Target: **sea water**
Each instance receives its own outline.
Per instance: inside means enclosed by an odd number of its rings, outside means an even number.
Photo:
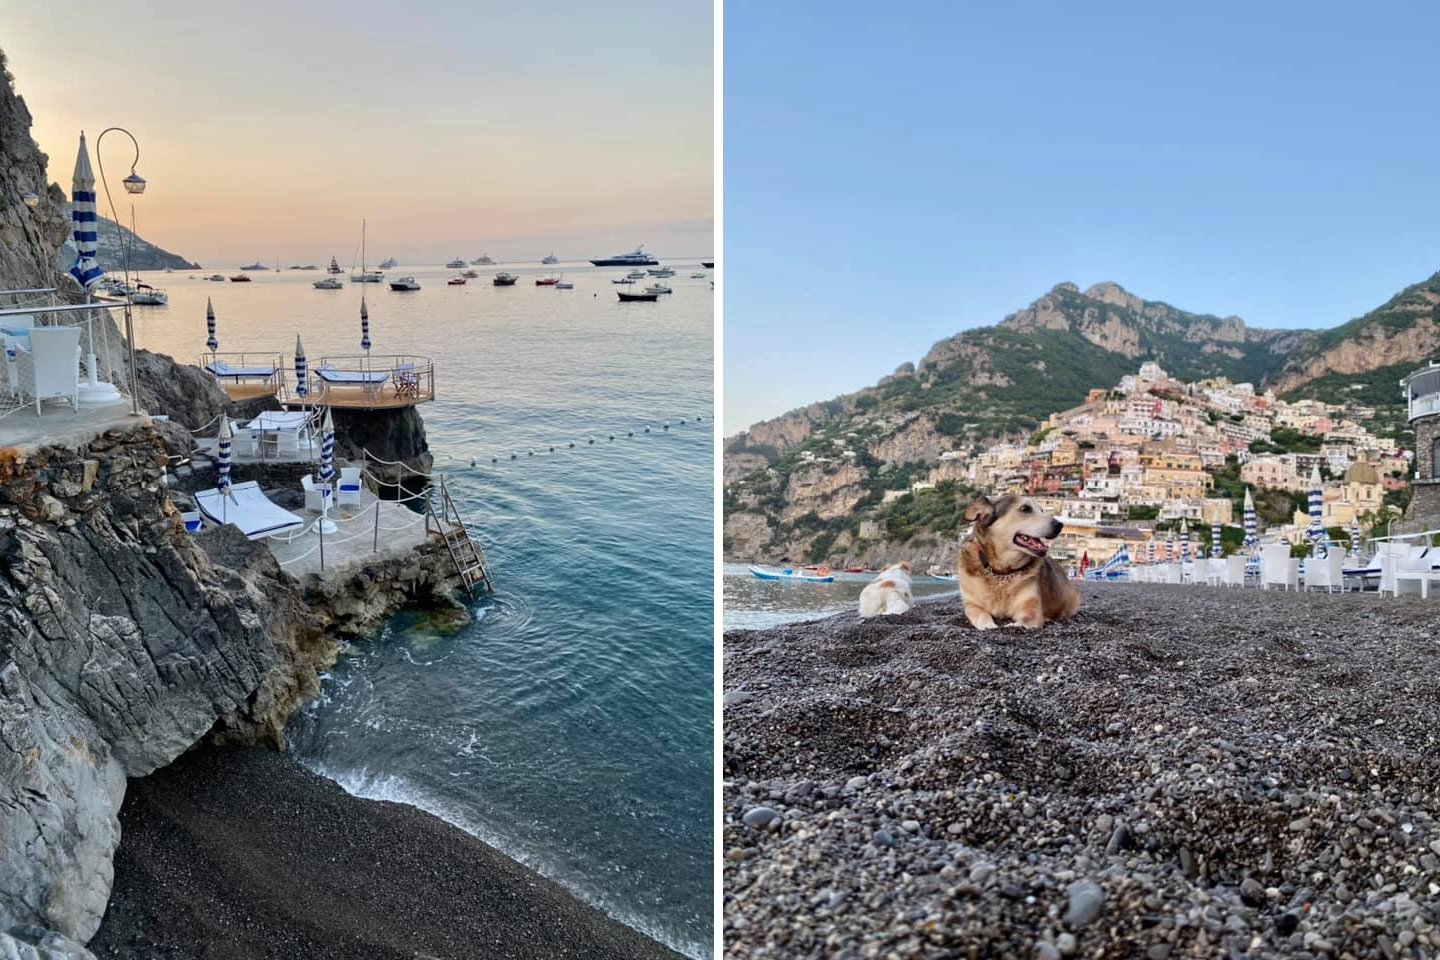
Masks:
[[[860,592],[877,577],[875,573],[851,574],[836,572],[832,583],[814,583],[799,581],[764,580],[754,576],[745,564],[727,563],[722,566],[723,629],[727,630],[740,629],[763,629],[790,623],[818,619],[840,613],[857,611]],[[917,575],[912,578],[912,595],[916,598],[958,593],[955,582]]]
[[[321,697],[292,722],[289,734],[298,760],[357,795],[414,804],[444,818],[565,886],[584,901],[694,957],[710,956],[712,885],[712,442],[713,292],[693,261],[677,261],[672,293],[656,303],[620,304],[609,280],[625,271],[576,264],[503,266],[521,279],[515,287],[495,288],[491,266],[464,286],[445,286],[452,270],[403,266],[390,274],[415,274],[423,290],[393,293],[386,285],[350,284],[337,291],[313,290],[323,271],[258,272],[251,284],[209,282],[186,274],[146,275],[170,294],[169,307],[133,309],[138,344],[193,362],[205,349],[205,300],[213,298],[221,350],[293,354],[296,333],[302,334],[308,358],[360,353],[359,299],[367,298],[373,353],[426,355],[436,362],[436,401],[420,406],[435,462],[484,551],[496,591],[472,604],[474,622],[460,628],[404,611],[373,637],[350,647],[323,682]],[[562,271],[574,290],[534,286],[534,277]]]

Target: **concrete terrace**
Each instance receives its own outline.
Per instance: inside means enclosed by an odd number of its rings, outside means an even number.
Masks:
[[[115,428],[127,428],[150,421],[148,415],[132,415],[129,397],[115,403],[93,406],[81,406],[77,411],[69,406],[48,402],[43,405],[43,414],[37,416],[33,403],[0,411],[0,447],[12,447],[26,453],[48,446],[79,447]]]
[[[330,511],[330,518],[336,525],[336,532],[322,536],[318,531],[318,513],[314,511],[293,511],[307,520],[306,530],[290,539],[283,537],[265,540],[283,570],[302,580],[313,575],[324,581],[340,580],[366,565],[377,561],[412,555],[430,540],[425,514],[417,512],[401,502],[380,499],[364,488],[359,505],[343,505]],[[431,521],[428,529],[435,531],[435,522]]]

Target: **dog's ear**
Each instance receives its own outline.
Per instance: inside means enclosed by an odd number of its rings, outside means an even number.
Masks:
[[[986,497],[982,495],[966,507],[963,516],[965,521],[983,525],[988,524],[995,516],[995,504]]]
[[[907,573],[911,572],[911,564],[907,561],[900,561],[899,566]]]

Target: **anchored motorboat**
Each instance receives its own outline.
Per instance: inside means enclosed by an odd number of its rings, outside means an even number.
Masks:
[[[621,302],[656,302],[660,294],[646,291],[642,292],[634,292],[621,290],[616,292]]]
[[[342,289],[344,285],[340,280],[334,277],[327,277],[313,282],[313,287],[317,289],[322,289],[331,290]]]
[[[512,286],[516,284],[518,276],[503,271],[496,274],[493,280],[494,286]]]
[[[461,269],[467,266],[467,262],[462,258],[456,258],[444,264],[447,269]]]
[[[404,276],[389,282],[391,291],[417,291],[421,289],[421,286],[413,276]]]
[[[447,285],[457,286],[466,284],[467,280],[466,276],[456,276],[458,277],[453,277],[447,280]]]
[[[589,262],[596,266],[645,266],[658,265],[659,262],[643,251],[643,245],[632,252],[622,254],[618,254],[608,258],[593,259]]]

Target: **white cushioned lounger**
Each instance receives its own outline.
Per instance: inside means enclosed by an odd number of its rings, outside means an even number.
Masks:
[[[266,497],[255,480],[231,486],[228,496],[222,498],[217,488],[196,493],[195,500],[198,508],[207,520],[218,525],[231,524],[236,526],[251,540],[299,529],[305,525],[302,518],[278,506]]]
[[[327,383],[344,384],[382,384],[391,376],[389,371],[378,371],[340,370],[330,366],[323,366],[315,369],[314,373]]]
[[[206,369],[214,375],[223,378],[268,378],[274,376],[278,369],[274,366],[234,366],[223,361],[217,361],[206,365]]]

